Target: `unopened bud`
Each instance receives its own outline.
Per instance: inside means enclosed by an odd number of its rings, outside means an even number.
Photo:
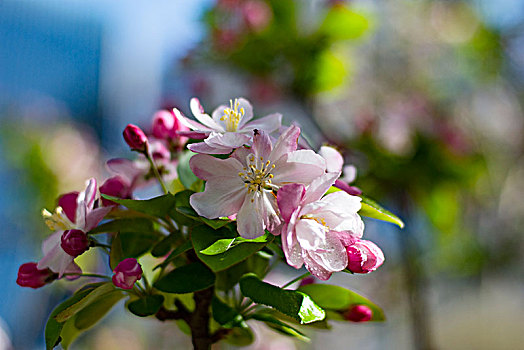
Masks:
[[[367,306],[365,305],[354,305],[351,307],[343,313],[343,316],[346,320],[356,322],[366,322],[371,320],[372,318],[373,313],[371,309]]]
[[[124,289],[131,289],[137,280],[141,279],[143,271],[140,265],[135,258],[128,258],[121,261],[114,270],[114,274],[112,278],[113,284],[117,287]]]
[[[355,273],[368,273],[374,271],[380,266],[381,266],[385,259],[383,253],[380,248],[371,241],[363,240],[358,240],[346,247],[346,249],[348,256],[348,269]]]
[[[80,255],[89,249],[89,242],[86,233],[80,230],[67,230],[62,234],[61,241],[61,246],[64,251],[71,256],[76,257]]]
[[[141,151],[145,151],[147,143],[147,137],[143,131],[137,126],[132,124],[128,124],[124,130],[123,135],[124,139],[131,149]]]
[[[57,279],[58,275],[50,270],[49,268],[43,269],[41,270],[37,268],[37,263],[33,262],[29,262],[21,265],[19,269],[17,278],[16,283],[22,287],[39,288]]]

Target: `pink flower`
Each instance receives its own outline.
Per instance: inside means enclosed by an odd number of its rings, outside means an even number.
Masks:
[[[361,209],[361,199],[341,191],[330,194],[322,198],[323,194],[329,189],[340,173],[327,173],[312,182],[306,191],[305,186],[298,184],[291,184],[283,186],[277,193],[277,201],[284,222],[282,230],[282,247],[288,264],[298,269],[304,264],[312,274],[322,280],[327,280],[333,272],[342,271],[348,265],[348,258],[345,247],[363,236],[364,224],[357,212]]]
[[[131,289],[137,280],[141,279],[143,271],[140,265],[135,258],[126,258],[120,262],[114,270],[114,274],[112,278],[113,284],[118,287],[124,289]]]
[[[171,112],[165,110],[161,110],[156,112],[153,117],[153,121],[152,132],[154,137],[163,140],[167,140],[171,144],[177,149],[182,149],[188,139],[187,137],[179,136],[178,132],[183,131],[189,131],[189,129],[186,125],[182,124],[178,118]]]
[[[143,131],[137,126],[132,124],[128,124],[123,132],[123,136],[126,142],[132,150],[145,151],[147,146],[147,137]]]
[[[244,2],[242,6],[242,13],[247,26],[256,32],[261,31],[267,27],[272,18],[272,14],[271,9],[265,2],[257,0],[249,0]]]
[[[106,166],[110,172],[121,177],[123,181],[127,186],[127,192],[123,191],[128,197],[121,198],[132,198],[133,190],[144,187],[156,182],[149,163],[143,154],[140,154],[138,159],[132,160],[121,158],[110,159],[106,164]],[[171,155],[163,143],[157,140],[154,140],[149,143],[149,151],[164,181],[169,182],[177,177],[177,161],[171,159]],[[111,194],[103,191],[101,193]]]
[[[122,177],[117,175],[110,178],[105,181],[103,185],[99,187],[100,193],[124,199],[128,199],[131,198],[132,192],[132,188],[130,184]],[[114,206],[118,204],[110,200],[101,197],[102,203],[105,206]]]
[[[78,193],[73,192],[62,196],[58,202],[65,207],[58,206],[53,214],[45,210],[43,212],[46,223],[51,229],[56,231],[43,242],[42,247],[44,256],[38,263],[38,269],[43,269],[48,268],[58,273],[60,278],[65,273],[78,273],[82,271],[74,261],[75,256],[69,254],[62,248],[62,237],[65,231],[70,230],[79,230],[83,232],[87,232],[98,225],[98,224],[111,209],[111,207],[95,207],[95,202],[97,187],[97,181],[93,178],[87,181],[86,189],[82,192]]]
[[[382,251],[377,245],[370,241],[360,239],[346,247],[348,258],[348,264],[347,268],[354,273],[363,273],[363,274],[371,272],[375,270],[380,266],[381,266],[385,259]]]
[[[250,239],[263,235],[265,229],[278,235],[282,223],[276,200],[275,192],[286,183],[298,183],[307,184],[325,172],[325,160],[310,150],[297,150],[297,140],[301,130],[295,126],[291,126],[282,134],[273,146],[268,135],[264,132],[255,130],[252,148],[238,148],[229,159],[219,159],[209,155],[199,154],[192,157],[190,161],[190,166],[196,176],[206,181],[205,192],[193,194],[190,199],[191,204],[198,214],[210,219],[237,214],[237,229],[241,236]]]
[[[199,153],[216,154],[226,154],[246,144],[250,144],[252,132],[256,129],[270,133],[280,128],[282,116],[277,113],[249,122],[253,117],[253,110],[251,105],[245,98],[239,98],[230,101],[230,106],[221,105],[212,113],[212,117],[205,113],[198,99],[192,98],[190,104],[192,112],[195,117],[200,123],[194,121],[187,118],[177,109],[173,110],[179,120],[193,131],[185,133],[181,132],[180,134],[186,134],[193,138],[205,138],[203,142],[190,144],[188,147],[191,151]]]
[[[21,265],[19,269],[17,278],[16,283],[22,287],[39,288],[46,284],[51,282],[59,276],[48,268],[44,269],[37,269],[37,262],[30,262]]]
[[[355,180],[356,176],[356,169],[353,165],[343,166],[344,162],[342,155],[337,151],[333,148],[328,146],[322,146],[318,154],[322,155],[326,160],[327,166],[327,172],[339,172],[343,169],[343,176],[335,181],[334,186],[346,192],[351,195],[359,195],[363,193],[358,187],[348,185]]]
[[[371,309],[367,306],[365,305],[354,305],[351,307],[343,313],[343,316],[346,320],[356,322],[363,322],[370,321],[372,318],[373,313]]]

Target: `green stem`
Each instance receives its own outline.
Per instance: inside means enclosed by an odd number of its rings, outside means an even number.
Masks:
[[[294,283],[307,277],[312,274],[309,272],[307,272],[302,275],[301,275],[287,283],[283,286],[281,288],[283,289],[288,287]]]
[[[143,152],[146,157],[148,160],[155,176],[159,182],[165,194],[169,193],[165,184],[157,168],[149,151],[149,146],[148,146],[145,152]]]
[[[110,278],[109,276],[101,275],[102,274],[88,273],[65,273],[64,276],[74,276],[87,277],[91,277],[107,279],[109,280]]]

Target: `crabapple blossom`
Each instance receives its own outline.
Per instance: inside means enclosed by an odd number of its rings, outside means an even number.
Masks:
[[[171,112],[164,110],[160,110],[155,113],[153,117],[152,128],[152,133],[154,137],[161,140],[165,140],[177,150],[180,150],[184,146],[188,139],[187,137],[178,135],[180,131],[189,131],[189,129],[186,125],[182,124],[178,118]]]
[[[125,179],[121,176],[117,175],[106,180],[99,188],[100,193],[124,199],[130,199],[132,194],[132,189],[130,183]],[[110,200],[101,197],[102,203],[105,206],[114,206],[118,204]]]
[[[222,105],[215,109],[211,117],[205,113],[198,99],[192,98],[190,103],[191,111],[195,117],[200,123],[187,118],[176,108],[173,110],[176,117],[193,132],[181,132],[178,134],[187,135],[193,138],[203,138],[204,142],[194,143],[187,146],[190,150],[197,153],[216,154],[226,154],[231,152],[235,149],[251,143],[251,135],[255,129],[269,133],[279,129],[281,125],[282,116],[278,113],[273,114],[251,121],[253,117],[253,110],[251,104],[245,98],[238,98],[230,101],[230,106]]]
[[[243,237],[250,239],[263,235],[265,229],[275,234],[279,233],[282,222],[278,209],[275,193],[279,188],[288,183],[308,184],[325,172],[325,161],[322,157],[310,150],[297,150],[297,140],[301,130],[296,126],[290,126],[273,145],[267,133],[255,129],[252,148],[238,148],[229,159],[218,159],[210,155],[200,154],[193,156],[190,161],[190,167],[196,176],[206,181],[205,192],[192,194],[189,202],[198,214],[210,219],[236,214],[238,233]]]
[[[114,274],[112,278],[113,284],[118,287],[124,289],[131,289],[137,280],[141,279],[143,271],[140,265],[135,258],[126,258],[120,262],[114,270]]]
[[[82,271],[74,261],[75,256],[71,255],[65,251],[62,245],[62,237],[67,230],[78,230],[84,233],[97,226],[98,224],[111,209],[111,207],[95,207],[95,202],[97,187],[97,181],[93,178],[87,181],[86,189],[79,193],[72,192],[61,197],[59,201],[65,207],[58,206],[53,214],[44,209],[43,213],[46,223],[51,229],[56,231],[43,242],[42,247],[44,257],[38,262],[37,269],[43,269],[48,268],[58,273],[60,278],[65,273],[78,273]],[[66,237],[65,244],[68,247],[69,241]]]
[[[16,283],[22,287],[39,288],[46,284],[51,282],[59,276],[48,268],[42,269],[38,269],[36,262],[29,262],[21,265],[18,272]]]
[[[341,271],[347,267],[348,258],[345,246],[350,244],[362,236],[364,228],[364,224],[357,212],[359,211],[361,198],[339,191],[322,197],[337,178],[340,173],[327,173],[313,181],[308,188],[300,184],[289,184],[282,187],[277,194],[277,201],[284,222],[282,230],[282,247],[288,264],[298,269],[304,264],[312,274],[322,280],[327,280],[333,272]]]

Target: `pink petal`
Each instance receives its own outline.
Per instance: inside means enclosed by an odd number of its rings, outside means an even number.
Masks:
[[[176,134],[180,136],[187,136],[188,138],[195,139],[204,139],[208,137],[210,133],[209,131],[205,132],[193,131],[177,131]]]
[[[255,129],[262,130],[266,131],[267,133],[271,133],[280,128],[281,126],[282,115],[279,113],[275,113],[264,117],[256,119],[244,125],[239,125],[239,131],[251,132]],[[243,118],[242,122],[245,120]]]
[[[138,162],[127,159],[122,158],[110,159],[106,164],[107,168],[113,173],[119,175],[125,179],[128,183],[133,184],[136,182],[137,178],[147,173],[149,169],[149,165],[141,166]]]
[[[198,98],[194,97],[190,99],[190,108],[193,115],[200,114],[205,114],[205,111]]]
[[[59,279],[63,275],[73,262],[74,257],[68,254],[61,248],[60,243],[58,243],[53,246],[43,258],[38,262],[37,267],[39,269],[43,269],[48,268],[55,272],[59,274]]]
[[[305,186],[301,184],[295,184],[286,185],[280,188],[277,193],[277,200],[281,215],[283,219],[287,222],[290,220],[293,213],[298,207],[305,193]]]
[[[343,167],[343,175],[344,173],[342,180],[348,183],[348,184],[353,182],[356,178],[357,174],[357,170],[355,166],[353,165],[348,165]]]
[[[257,158],[262,157],[264,160],[264,162],[267,161],[270,156],[272,149],[272,144],[270,139],[267,133],[261,130],[259,132],[258,130],[254,133],[253,140],[253,144],[252,148]]]
[[[344,163],[344,160],[341,154],[337,150],[332,147],[326,146],[322,146],[318,152],[326,161],[326,168],[327,172],[334,172],[339,173],[342,171],[342,167]]]
[[[327,228],[320,223],[312,219],[300,219],[295,226],[295,231],[297,240],[302,248],[306,250],[314,250],[321,249],[326,243],[326,234]]]
[[[99,224],[102,220],[112,209],[112,207],[108,206],[110,207],[103,207],[97,208],[91,211],[87,214],[86,221],[86,225],[84,229],[85,233],[86,232],[91,230]]]
[[[249,156],[254,153],[253,152],[251,148],[241,147],[239,148],[238,148],[231,154],[231,158],[237,159],[242,165],[242,166],[246,166],[248,162],[247,161],[248,156]]]
[[[71,192],[65,194],[60,197],[58,201],[58,205],[62,208],[67,217],[71,222],[75,222],[75,217],[76,213],[78,192]]]
[[[243,182],[237,174],[242,171],[242,165],[236,158],[220,159],[204,154],[198,154],[191,157],[189,164],[191,169],[196,176],[206,181],[216,177],[229,177],[238,179],[238,187],[244,188]]]
[[[230,147],[223,147],[211,146],[207,144],[204,142],[200,142],[198,143],[194,143],[190,144],[187,146],[189,150],[196,153],[207,154],[226,154],[230,153],[233,149]]]
[[[207,218],[212,219],[228,216],[237,213],[242,205],[246,194],[246,190],[243,183],[239,177],[223,177],[211,177],[206,183],[204,192],[196,193],[190,197],[190,204],[198,214]]]
[[[309,253],[305,253],[303,257],[306,268],[310,271],[312,275],[324,281],[328,280],[331,277],[332,273],[326,269],[320,264],[317,263],[314,259],[309,256]]]
[[[308,188],[303,201],[304,204],[319,200],[335,182],[339,175],[339,173],[325,173],[320,176],[312,181]]]
[[[290,232],[288,224],[284,224],[282,231],[282,249],[286,257],[286,260],[289,265],[297,269],[301,268],[303,264],[302,249],[295,238],[292,229]]]
[[[297,146],[298,138],[300,134],[300,127],[293,125],[286,130],[281,134],[273,148],[273,151],[271,157],[271,162],[277,161],[281,157],[287,154],[296,150]]]
[[[294,183],[299,183],[308,184],[316,178],[325,173],[325,160],[320,156],[310,150],[299,150],[288,154],[288,155],[279,159],[275,164],[275,168],[272,173],[274,176],[273,183],[277,184]],[[272,157],[275,152],[275,150],[273,150]]]

